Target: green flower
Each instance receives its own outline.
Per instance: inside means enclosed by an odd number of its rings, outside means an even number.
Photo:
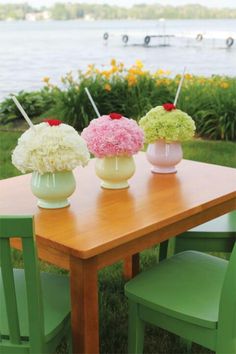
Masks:
[[[149,111],[145,116],[140,119],[139,124],[144,131],[146,143],[153,143],[159,139],[164,139],[167,141],[185,141],[191,139],[194,135],[196,127],[194,122],[192,118],[186,113],[178,109],[174,109],[170,111],[166,111],[162,106],[157,106]]]

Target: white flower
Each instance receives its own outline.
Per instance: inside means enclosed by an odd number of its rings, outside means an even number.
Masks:
[[[22,173],[36,171],[42,174],[49,172],[64,171],[68,171],[72,170],[79,165],[85,166],[89,160],[89,153],[85,142],[74,128],[66,124],[62,124],[55,126],[51,126],[47,123],[41,123],[33,127],[35,128],[30,128],[18,139],[18,143],[12,154],[12,162]]]

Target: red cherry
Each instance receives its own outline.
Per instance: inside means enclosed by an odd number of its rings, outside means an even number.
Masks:
[[[118,113],[112,112],[114,113],[110,113],[109,116],[111,119],[118,119],[122,118],[122,115]]]
[[[167,111],[173,111],[171,110],[176,109],[175,105],[171,103],[165,103],[164,105],[163,103],[163,108]]]
[[[63,123],[62,122],[61,120],[53,119],[44,119],[43,121],[47,123],[51,126],[57,126]]]

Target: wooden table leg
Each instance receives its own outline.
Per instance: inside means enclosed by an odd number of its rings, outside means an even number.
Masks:
[[[97,267],[96,257],[90,259],[84,260],[79,259],[71,255],[70,260],[70,276],[71,298],[71,316],[72,334],[73,354],[99,354],[99,328],[98,305],[98,290]]]
[[[131,256],[125,258],[124,261],[124,267],[123,274],[125,279],[128,280],[132,278],[139,273],[139,253],[138,253]]]

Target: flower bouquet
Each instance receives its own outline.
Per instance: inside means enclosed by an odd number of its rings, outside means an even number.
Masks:
[[[145,137],[145,142],[149,144],[147,150],[147,157],[149,161],[153,165],[152,172],[161,173],[172,173],[176,172],[175,166],[182,158],[182,151],[181,142],[191,139],[194,135],[195,131],[195,124],[192,118],[186,113],[176,108],[174,104],[170,103],[167,103],[151,109],[145,116],[140,119],[139,124],[144,131]]]
[[[75,189],[75,181],[72,170],[79,165],[85,166],[89,160],[89,153],[85,141],[79,135],[74,128],[55,119],[48,119],[42,123],[35,125],[30,128],[18,139],[18,143],[12,154],[12,162],[22,173],[33,172],[32,176],[31,185],[33,193],[39,198],[38,205],[44,208],[60,208],[69,205],[67,197],[73,193]]]
[[[129,187],[127,179],[131,178],[135,171],[135,166],[133,156],[135,154],[143,147],[144,135],[142,130],[133,119],[129,119],[117,113],[111,113],[108,115],[104,115],[91,121],[88,127],[84,129],[81,135],[87,143],[89,151],[97,158],[95,166],[97,175],[102,179],[101,187],[111,189],[119,189]]]

